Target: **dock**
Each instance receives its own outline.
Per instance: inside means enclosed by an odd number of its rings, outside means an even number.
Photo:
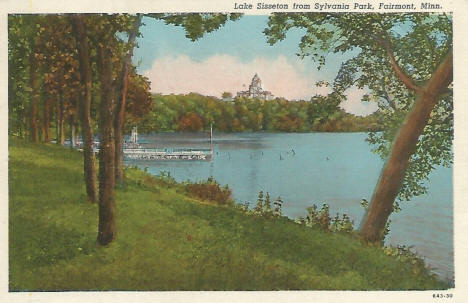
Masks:
[[[210,149],[182,148],[150,148],[142,147],[138,140],[138,133],[136,127],[133,127],[129,142],[124,142],[123,149],[123,158],[129,160],[143,160],[166,161],[182,160],[189,161],[208,161],[213,159],[213,138],[212,125],[210,128]]]
[[[169,160],[212,160],[212,154],[210,149],[176,149],[172,150],[151,148],[134,148],[132,149],[124,149],[123,154],[125,159],[138,160],[154,160],[158,161]]]

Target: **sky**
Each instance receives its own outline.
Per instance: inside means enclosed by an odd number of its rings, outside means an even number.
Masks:
[[[268,16],[244,16],[235,22],[229,21],[221,28],[193,42],[185,37],[185,32],[183,28],[171,25],[166,25],[161,21],[148,18],[143,18],[142,37],[137,39],[138,46],[134,54],[134,61],[137,65],[138,71],[150,79],[152,92],[166,94],[186,94],[192,92],[218,97],[224,92],[231,92],[234,96],[239,91],[247,89],[253,76],[256,72],[262,81],[263,89],[270,91],[276,97],[283,97],[290,100],[308,100],[316,94],[328,94],[328,88],[318,87],[314,83],[323,80],[332,82],[342,62],[347,59],[340,54],[331,54],[326,56],[326,65],[319,71],[316,64],[308,57],[302,59],[296,55],[299,50],[299,43],[303,33],[299,30],[290,31],[285,40],[269,46],[263,31],[267,26]],[[359,115],[368,115],[377,109],[376,104],[360,102],[364,91],[354,88],[347,90],[348,100],[340,105],[348,112]]]

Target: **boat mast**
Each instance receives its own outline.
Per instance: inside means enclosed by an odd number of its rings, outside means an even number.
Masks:
[[[132,129],[131,140],[130,138],[131,142],[132,143],[138,143],[137,127],[135,125]]]
[[[212,125],[213,125],[211,122],[210,127],[210,148],[211,158],[213,158],[213,134]]]

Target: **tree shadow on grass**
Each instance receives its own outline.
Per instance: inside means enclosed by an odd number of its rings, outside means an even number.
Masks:
[[[85,232],[77,230],[69,230],[59,226],[54,223],[50,224],[29,218],[15,218],[14,222],[10,222],[9,241],[9,277],[10,275],[9,288],[10,291],[27,291],[23,286],[19,278],[26,272],[34,273],[39,267],[55,265],[62,261],[70,260],[81,255],[89,255],[96,251],[97,247],[95,240],[95,233]],[[34,279],[40,279],[40,277],[31,277]]]

